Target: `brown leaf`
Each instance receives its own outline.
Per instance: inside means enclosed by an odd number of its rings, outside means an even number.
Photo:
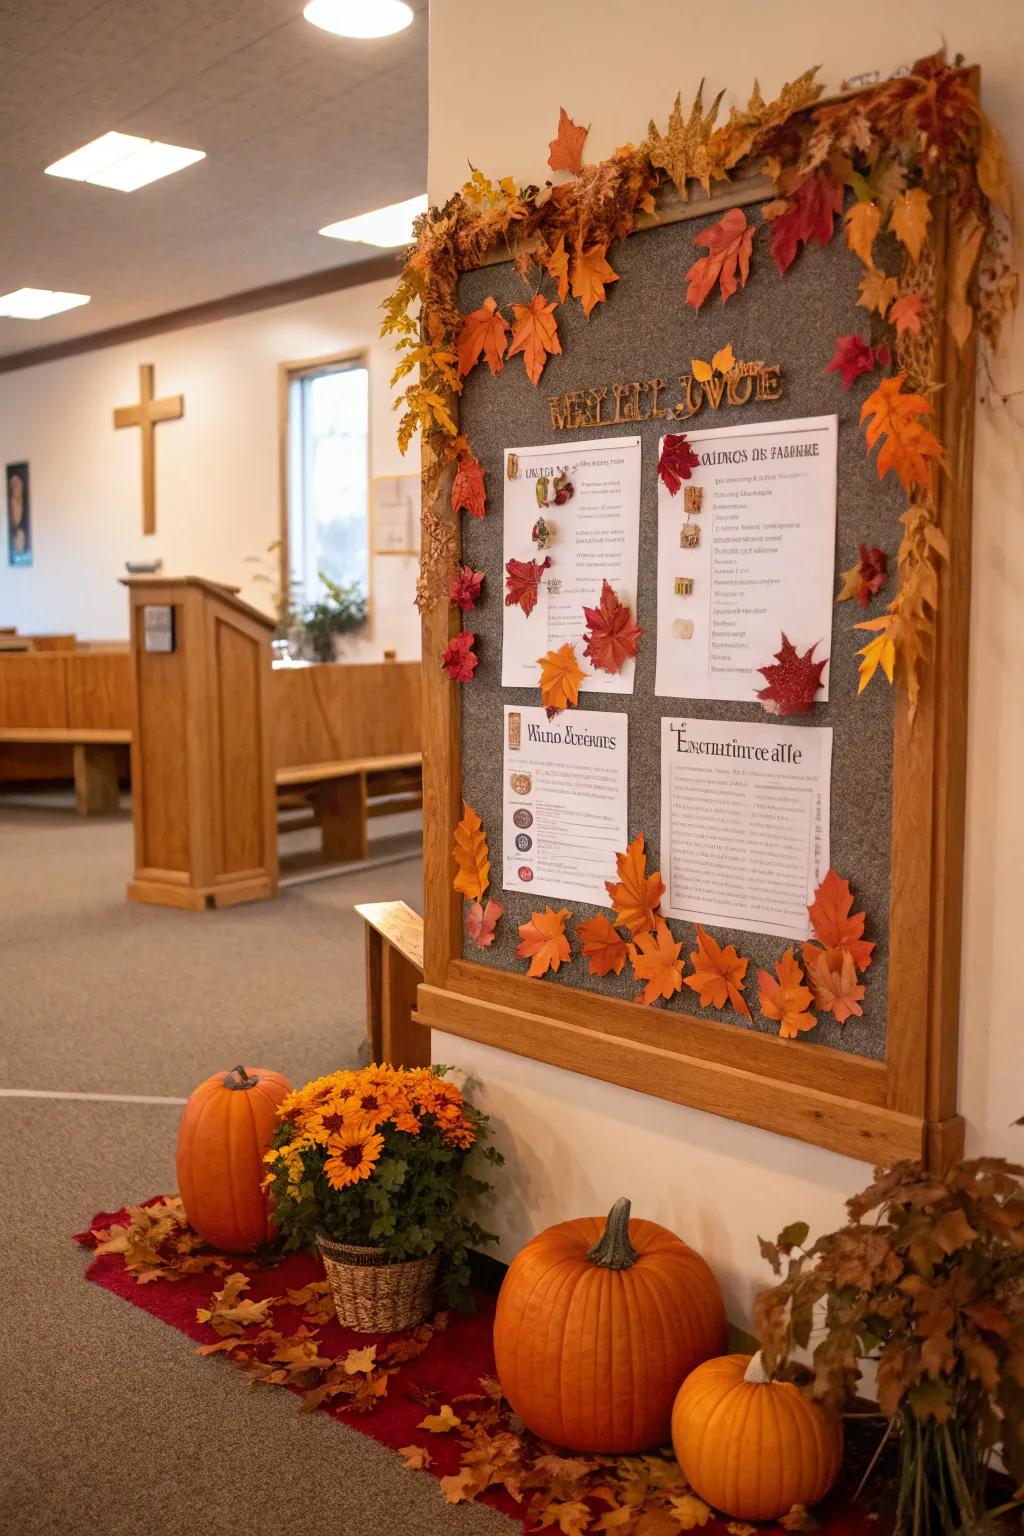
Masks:
[[[418,1423],[416,1427],[436,1434],[447,1433],[461,1425],[462,1421],[453,1411],[449,1404],[444,1404],[438,1413],[428,1414]]]
[[[859,287],[858,307],[863,307],[870,312],[876,312],[884,318],[896,295],[898,287],[897,280],[878,270],[868,270],[861,281]]]
[[[425,1469],[431,1466],[434,1461],[428,1447],[411,1444],[397,1448],[398,1453],[403,1459],[405,1466],[410,1469]]]
[[[703,80],[688,117],[684,118],[681,106],[681,95],[677,95],[664,136],[659,133],[654,122],[650,122],[645,149],[652,165],[666,171],[684,198],[688,195],[687,182],[690,178],[700,181],[706,192],[710,190],[712,167],[708,144],[723,92],[718,93],[706,114],[703,107]]]

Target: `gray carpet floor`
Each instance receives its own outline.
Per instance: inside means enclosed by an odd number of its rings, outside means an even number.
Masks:
[[[447,1507],[429,1474],[408,1472],[394,1452],[322,1415],[297,1415],[291,1394],[247,1390],[238,1374],[219,1360],[199,1359],[187,1337],[81,1278],[88,1258],[70,1239],[96,1212],[173,1188],[177,1105],[0,1096],[0,1531],[5,1536],[169,1536],[173,1533],[328,1536],[498,1536],[518,1528],[502,1516],[479,1506]],[[420,911],[422,871],[414,829],[390,824],[371,852],[401,861],[287,889],[277,901],[196,915],[129,904],[123,894],[131,863],[131,824],[127,815],[82,821],[51,799],[0,799],[0,1089],[184,1097],[201,1077],[238,1060],[280,1068],[296,1082],[355,1060],[364,1032],[362,924],[352,909],[356,902],[401,898]]]

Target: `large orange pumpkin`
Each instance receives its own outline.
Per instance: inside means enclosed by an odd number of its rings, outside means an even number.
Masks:
[[[555,1225],[533,1239],[512,1261],[498,1297],[494,1334],[495,1360],[504,1395],[529,1428],[544,1439],[574,1450],[603,1453],[637,1452],[667,1442],[672,1405],[679,1383],[694,1366],[725,1348],[725,1309],[717,1282],[705,1261],[670,1231],[648,1220],[629,1220],[630,1202],[621,1198],[606,1219],[582,1218]]]
[[[708,1361],[692,1372],[680,1388],[672,1414],[672,1444],[686,1480],[705,1501],[724,1514],[743,1521],[775,1520],[797,1504],[810,1507],[825,1497],[837,1478],[843,1455],[843,1433],[840,1419],[804,1395],[795,1384],[770,1380],[762,1369],[760,1356],[732,1354]]]
[[[212,1246],[231,1252],[249,1252],[265,1244],[272,1234],[267,1197],[261,1185],[266,1170],[262,1160],[274,1134],[277,1106],[291,1090],[291,1083],[280,1073],[240,1065],[227,1072],[217,1072],[195,1088],[184,1109],[179,1130],[176,1161],[179,1190],[191,1225]]]

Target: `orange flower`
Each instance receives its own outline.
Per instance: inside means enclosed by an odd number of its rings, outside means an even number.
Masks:
[[[336,1190],[341,1190],[370,1176],[383,1148],[383,1138],[366,1127],[352,1125],[329,1139],[327,1146],[329,1154],[324,1170],[329,1185]]]

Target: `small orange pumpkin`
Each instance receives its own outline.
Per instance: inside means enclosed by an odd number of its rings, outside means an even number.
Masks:
[[[746,1521],[774,1520],[798,1504],[809,1507],[821,1501],[835,1483],[843,1458],[843,1431],[839,1417],[809,1399],[792,1383],[769,1380],[763,1369],[760,1356],[733,1354],[709,1360],[693,1371],[680,1388],[672,1414],[671,1437],[676,1456],[687,1481],[702,1499],[729,1517]]]
[[[552,1226],[528,1243],[511,1263],[498,1298],[494,1334],[495,1361],[505,1397],[534,1433],[565,1448],[598,1453],[634,1453],[667,1442],[673,1401],[680,1379],[699,1363],[723,1349],[726,1333],[724,1305],[718,1285],[707,1263],[668,1229],[647,1220],[629,1220],[631,1202],[620,1198],[605,1221],[594,1216]]]
[[[248,1069],[240,1064],[230,1071],[214,1073],[194,1090],[183,1111],[178,1137],[176,1160],[179,1189],[190,1223],[211,1246],[231,1252],[249,1252],[267,1243],[272,1235],[268,1202],[261,1184],[266,1170],[262,1161],[274,1133],[278,1105],[292,1089],[284,1075],[261,1068]]]

